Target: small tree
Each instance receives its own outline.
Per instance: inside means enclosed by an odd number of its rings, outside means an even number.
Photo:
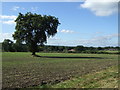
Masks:
[[[27,44],[29,48],[29,49],[32,53],[32,55],[35,55],[35,52],[38,51],[38,45],[44,45],[42,44],[47,43],[47,38],[51,37],[49,36],[54,36],[57,32],[57,28],[60,23],[59,24],[58,18],[57,18],[53,16],[49,16],[43,15],[33,14],[29,12],[30,13],[23,14],[19,13],[19,14],[16,20],[15,19],[16,25],[15,29],[16,29],[15,33],[13,35],[14,39],[18,42],[23,42]]]
[[[80,52],[85,51],[85,47],[83,46],[77,46],[76,48],[75,46],[75,51],[78,52]]]
[[[13,52],[14,51],[13,46],[14,43],[12,43],[14,42],[8,39],[5,39],[2,44],[3,51],[9,52]]]

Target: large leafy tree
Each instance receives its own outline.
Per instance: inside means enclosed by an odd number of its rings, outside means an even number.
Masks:
[[[47,43],[47,38],[51,37],[49,36],[54,36],[57,32],[57,28],[60,23],[59,24],[58,18],[54,17],[55,16],[39,15],[35,13],[35,14],[30,13],[32,12],[27,12],[29,13],[23,14],[19,13],[19,14],[16,20],[15,19],[16,24],[16,28],[15,26],[16,31],[14,32],[13,36],[17,43],[18,42],[23,42],[27,44],[29,48],[29,49],[32,53],[32,55],[35,55],[35,53],[38,49],[38,45],[44,45],[42,44]]]

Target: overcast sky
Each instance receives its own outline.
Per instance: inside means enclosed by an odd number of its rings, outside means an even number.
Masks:
[[[118,44],[118,23],[117,2],[110,2],[111,0],[104,1],[104,0],[101,2],[95,2],[95,0],[87,0],[84,2],[2,2],[2,13],[0,16],[1,19],[0,24],[2,24],[2,31],[0,34],[0,42],[2,42],[5,38],[13,40],[12,36],[12,32],[13,34],[15,30],[15,23],[14,21],[18,15],[19,11],[20,12],[24,14],[27,12],[30,12],[45,15],[50,15],[54,16],[58,18],[61,24],[58,27],[58,32],[55,36],[48,39],[48,45],[57,45],[74,46],[78,45],[91,46],[117,46]],[[68,1],[74,1],[72,0],[65,0]]]

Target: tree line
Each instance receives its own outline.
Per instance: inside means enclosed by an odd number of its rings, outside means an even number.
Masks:
[[[109,53],[105,51],[107,51],[107,50],[111,51],[115,51],[120,50],[120,47],[109,47],[111,46],[107,47],[86,47],[81,45],[77,46],[71,46],[73,47],[69,46],[58,46],[44,45],[40,46],[42,45],[39,45],[37,51],[35,52],[54,52],[69,53],[99,53],[97,54],[102,53]],[[8,39],[6,39],[1,43],[2,45],[2,51],[5,52],[30,52],[29,47],[27,44],[24,44],[15,42],[15,43],[12,41]]]

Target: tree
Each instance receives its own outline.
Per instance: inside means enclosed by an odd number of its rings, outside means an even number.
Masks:
[[[15,19],[16,25],[15,29],[16,29],[15,33],[13,35],[14,39],[18,42],[23,42],[27,44],[29,48],[29,49],[32,53],[32,55],[35,55],[35,52],[39,51],[38,50],[38,45],[45,45],[43,44],[47,43],[47,38],[51,37],[49,36],[54,36],[57,32],[57,28],[60,23],[59,24],[58,18],[57,18],[53,16],[41,15],[35,14],[37,13],[33,14],[29,12],[25,14],[23,14],[19,13],[19,14],[16,20]]]
[[[77,46],[76,48],[75,46],[75,51],[78,52],[80,52],[85,51],[85,47],[83,46]]]
[[[2,47],[4,51],[9,52],[13,52],[14,50],[13,45],[13,41],[9,40],[10,39],[5,39],[2,44]]]
[[[15,52],[27,52],[28,50],[27,49],[27,45],[17,42],[16,43],[15,42],[13,46],[15,50]]]
[[[103,50],[103,48],[101,47],[96,48],[99,50]]]

